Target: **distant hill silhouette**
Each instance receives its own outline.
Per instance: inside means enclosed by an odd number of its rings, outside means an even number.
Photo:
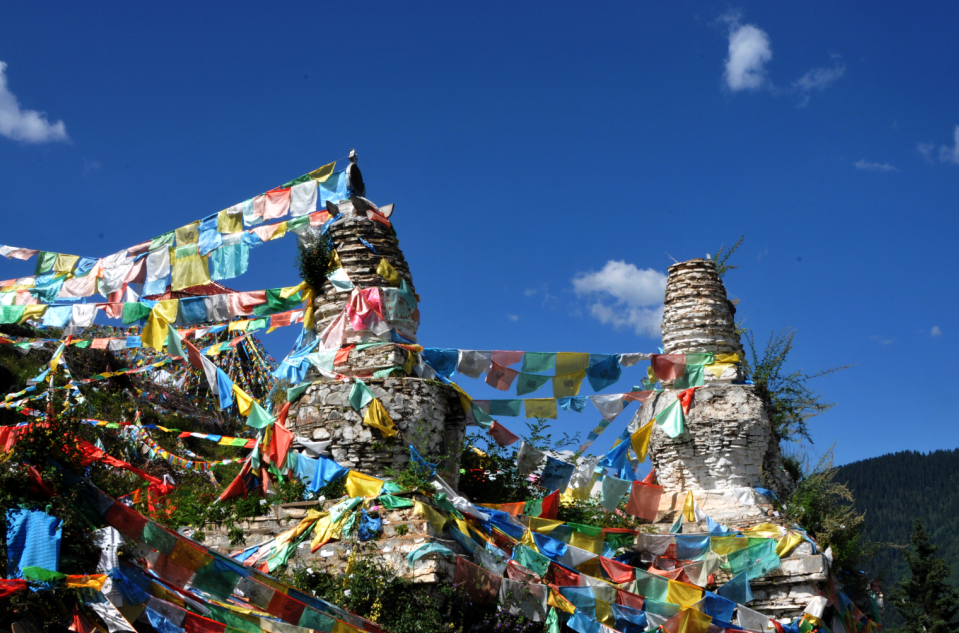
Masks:
[[[851,463],[840,467],[836,480],[847,484],[855,496],[857,508],[866,513],[866,534],[874,542],[908,545],[913,522],[916,517],[922,521],[934,544],[939,546],[938,555],[952,567],[951,584],[959,588],[959,449],[937,451],[926,454],[912,451],[905,451]],[[906,575],[907,571],[902,555],[897,549],[890,547],[882,550],[867,566],[866,571],[874,578],[882,579],[883,590],[887,598],[894,585]],[[887,629],[897,627],[902,622],[891,604],[887,602],[883,620]]]

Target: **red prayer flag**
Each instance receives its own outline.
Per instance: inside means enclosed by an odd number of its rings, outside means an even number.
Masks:
[[[556,519],[558,514],[560,495],[560,491],[557,490],[542,499],[540,518],[549,519]]]
[[[618,584],[629,582],[635,579],[635,570],[632,566],[601,556],[600,559],[601,566],[613,583]]]
[[[677,397],[683,410],[684,415],[688,415],[690,406],[693,398],[694,391],[700,387],[693,387],[677,393]]]
[[[147,518],[120,502],[112,504],[104,517],[105,521],[120,532],[129,539],[135,540],[140,537],[147,522]]]
[[[468,561],[463,556],[458,556],[454,578],[454,585],[464,591],[474,604],[491,604],[497,601],[500,586],[502,578]]]
[[[223,633],[226,629],[226,625],[190,612],[188,612],[182,624],[185,633]]]
[[[270,601],[266,611],[284,621],[290,623],[298,623],[306,607],[306,605],[278,591],[276,591]]]
[[[579,586],[579,574],[553,562],[549,564],[549,570],[546,577],[547,582],[560,586]]]
[[[519,440],[519,437],[514,434],[494,420],[489,430],[490,434],[499,446],[504,447],[508,446]]]
[[[639,610],[644,610],[644,598],[636,594],[620,589],[619,588],[617,595],[617,604],[618,604]]]
[[[654,521],[658,512],[661,498],[663,494],[663,487],[645,483],[643,482],[633,481],[631,491],[625,509],[627,513],[638,518],[650,521]]]
[[[657,379],[670,381],[675,380],[683,376],[685,372],[685,354],[671,354],[655,355],[655,354],[650,357],[651,366]]]
[[[187,350],[188,360],[191,365],[196,369],[204,370],[203,364],[201,359],[202,355],[200,351],[192,344],[188,340],[183,340],[182,343]]]

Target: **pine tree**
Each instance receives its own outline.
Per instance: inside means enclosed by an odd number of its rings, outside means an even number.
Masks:
[[[904,549],[904,556],[910,571],[910,578],[897,584],[892,596],[893,604],[906,622],[900,631],[904,633],[959,633],[959,592],[945,582],[952,572],[947,564],[936,556],[939,547],[932,544],[920,520],[916,519],[911,537],[911,551]]]

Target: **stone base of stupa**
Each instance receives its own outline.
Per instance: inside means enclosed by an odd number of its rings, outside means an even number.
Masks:
[[[295,434],[317,441],[331,441],[329,456],[344,467],[381,478],[386,477],[388,468],[397,471],[404,469],[410,460],[409,442],[413,444],[424,458],[447,456],[452,459],[438,463],[440,475],[455,488],[458,484],[458,454],[466,433],[466,419],[456,391],[452,388],[435,381],[412,377],[369,379],[365,381],[387,411],[400,433],[388,438],[378,430],[363,423],[363,414],[352,409],[349,399],[353,384],[340,382],[319,382],[312,385],[291,405],[288,415],[288,426]],[[401,434],[409,443],[400,439]]]

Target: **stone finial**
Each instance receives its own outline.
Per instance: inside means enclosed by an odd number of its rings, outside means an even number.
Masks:
[[[694,259],[669,266],[665,298],[665,304],[662,328],[664,352],[668,354],[711,352],[718,354],[737,354],[742,357],[743,349],[735,323],[735,308],[727,298],[726,290],[717,272],[715,260]],[[729,382],[741,378],[735,368],[731,368],[718,378],[709,373],[706,380],[719,380]]]

